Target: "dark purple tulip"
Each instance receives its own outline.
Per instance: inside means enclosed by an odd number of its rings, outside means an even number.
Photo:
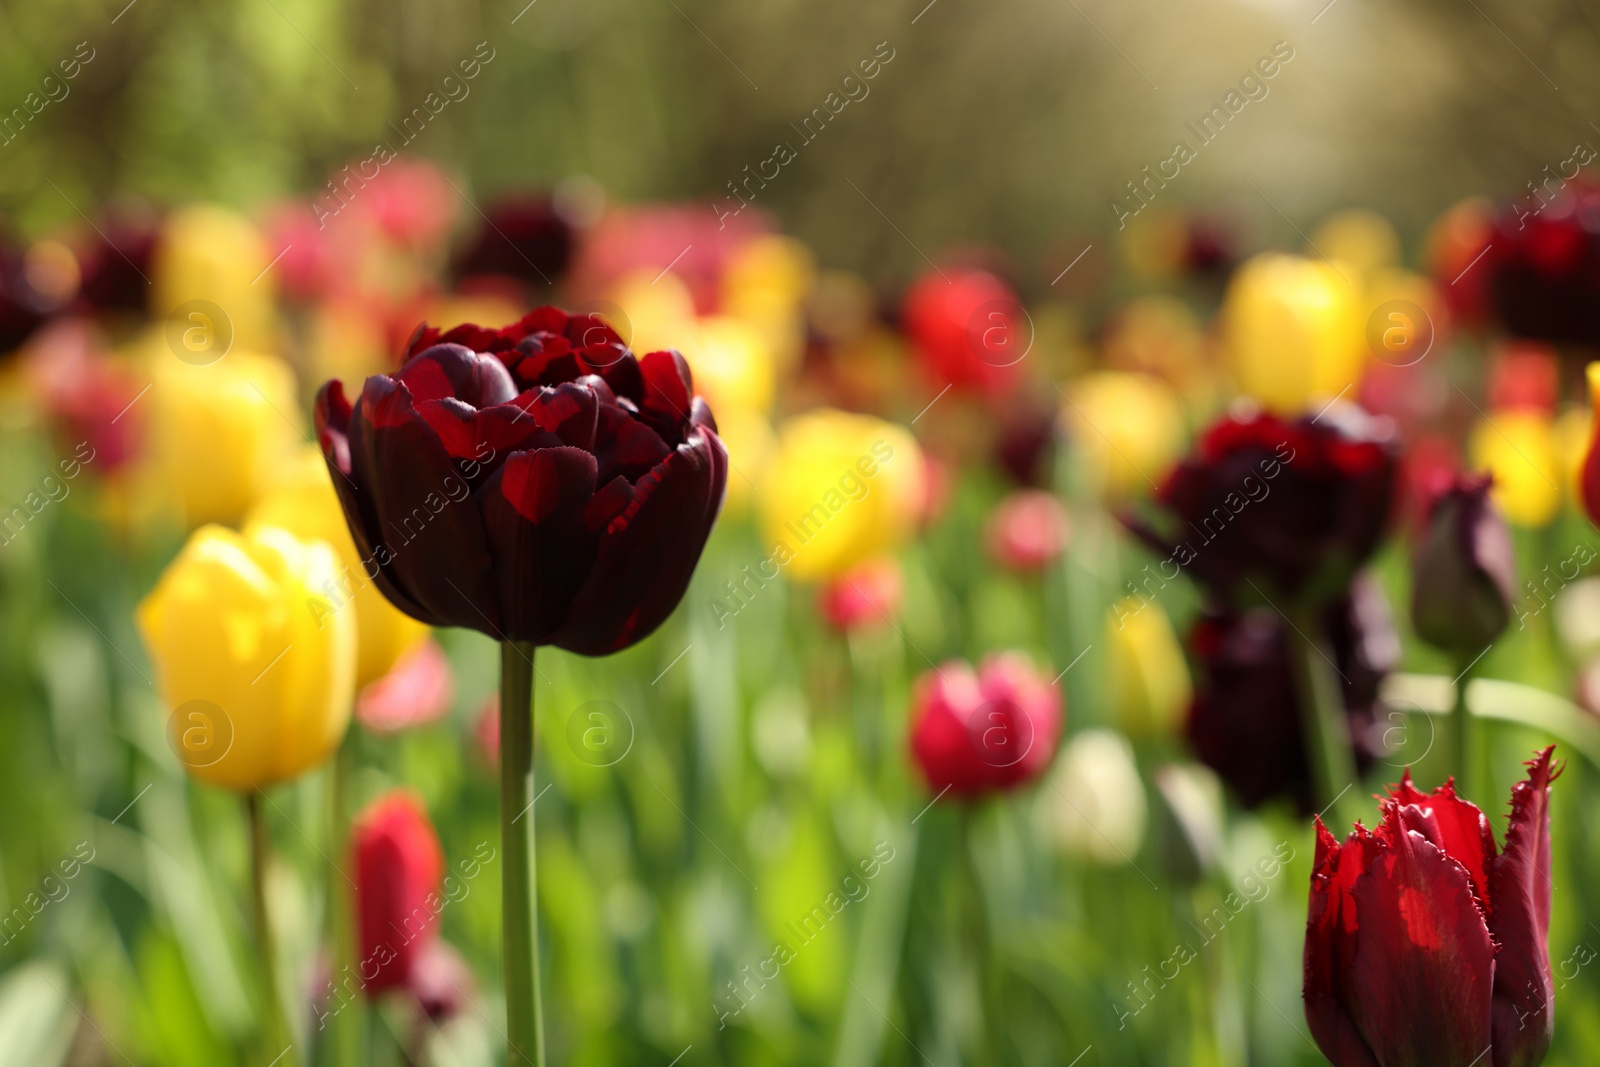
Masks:
[[[1302,716],[1284,618],[1270,607],[1207,613],[1194,624],[1188,643],[1197,662],[1194,697],[1187,725],[1188,740],[1198,758],[1218,773],[1248,808],[1282,796],[1292,800],[1303,813],[1313,810],[1311,769],[1302,730]],[[1323,608],[1320,613],[1329,653],[1337,666],[1358,767],[1364,770],[1383,749],[1377,698],[1381,678],[1398,663],[1399,647],[1382,594],[1370,583],[1357,581],[1348,596]]]
[[[1592,347],[1600,345],[1600,188],[1589,182],[1568,181],[1552,193],[1547,186],[1521,197],[1498,214],[1484,263],[1492,305],[1506,331],[1514,335]]]
[[[1137,518],[1126,520],[1134,533],[1226,603],[1240,605],[1269,599],[1286,608],[1292,603],[1320,603],[1339,597],[1382,538],[1392,509],[1398,470],[1398,446],[1388,420],[1370,416],[1355,406],[1336,404],[1318,415],[1287,422],[1267,413],[1225,417],[1202,436],[1196,450],[1169,473],[1155,497],[1170,515],[1170,535]]]
[[[1456,654],[1475,655],[1490,644],[1508,625],[1516,587],[1513,549],[1508,528],[1487,498],[1492,479],[1490,475],[1460,476],[1432,503],[1428,523],[1414,561],[1412,616],[1415,632],[1426,642]]]
[[[535,287],[550,287],[559,279],[570,262],[575,243],[571,225],[556,211],[549,196],[526,194],[498,200],[488,206],[483,225],[455,259],[455,276],[461,280],[488,277],[511,278]]]
[[[78,295],[79,300],[97,312],[144,312],[149,305],[151,290],[150,276],[158,234],[154,223],[131,218],[110,220],[96,230],[95,238],[80,251],[81,280]]]
[[[678,352],[661,350],[637,359],[602,320],[543,307],[501,331],[466,324],[445,333],[424,326],[412,341],[403,367],[393,376],[372,376],[352,406],[338,380],[327,383],[316,398],[316,421],[320,440],[367,574],[399,609],[431,625],[469,627],[499,638],[551,644],[589,656],[611,653],[645,638],[672,612],[685,590],[722,503],[728,460],[707,404],[694,394],[688,366]]]

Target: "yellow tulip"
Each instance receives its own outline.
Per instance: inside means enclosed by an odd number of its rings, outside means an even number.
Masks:
[[[150,594],[137,606],[136,621],[156,670],[158,690],[171,711],[170,740],[189,773],[202,781],[243,792],[299,775],[324,760],[342,740],[350,718],[356,659],[355,613],[335,609],[323,590],[339,576],[334,550],[319,542],[302,542],[286,531],[263,527],[244,535],[214,525],[196,530]]]
[[[1231,371],[1241,392],[1280,414],[1297,415],[1319,400],[1330,399],[1358,382],[1366,362],[1364,331],[1355,282],[1334,263],[1314,261],[1295,256],[1269,253],[1252,258],[1239,269],[1230,285],[1222,312]]]
[[[1547,414],[1530,410],[1497,410],[1474,427],[1468,443],[1472,469],[1489,471],[1494,475],[1491,497],[1509,523],[1530,528],[1542,527],[1553,519],[1563,500],[1563,466],[1554,423]]]
[[[1336,213],[1323,221],[1312,234],[1309,242],[1313,251],[1332,260],[1349,264],[1365,275],[1397,264],[1400,257],[1400,241],[1391,224],[1379,214],[1366,209],[1352,209]]]
[[[307,448],[286,468],[278,482],[260,499],[245,518],[246,535],[261,527],[279,527],[302,539],[325,542],[335,550],[342,568],[335,589],[325,590],[337,606],[348,597],[354,609],[358,641],[356,684],[359,689],[387,674],[401,657],[414,648],[428,633],[430,628],[393,607],[366,574],[366,568],[352,539],[324,459],[319,449]]]
[[[610,301],[622,309],[625,321],[613,323],[635,352],[641,354],[664,349],[687,351],[692,348],[697,329],[693,297],[685,283],[670,271],[663,273],[641,269],[620,278],[609,293]]]
[[[695,385],[717,414],[736,409],[763,414],[771,407],[775,385],[772,357],[761,335],[738,320],[725,317],[710,317],[700,321],[694,341],[679,346],[690,364]]]
[[[1092,478],[1113,498],[1151,490],[1181,453],[1185,438],[1184,416],[1178,396],[1167,383],[1148,374],[1102,370],[1086,375],[1070,385],[1062,411],[1075,449],[1086,458]]]
[[[270,249],[262,232],[245,217],[218,205],[198,204],[173,211],[162,228],[153,264],[154,307],[159,317],[175,316],[179,330],[195,327],[230,335],[232,346],[261,349],[274,347],[274,306],[276,287],[273,271],[267,269],[280,250]]]
[[[1167,615],[1158,604],[1142,596],[1130,596],[1113,605],[1107,619],[1106,634],[1113,693],[1118,722],[1131,737],[1148,738],[1172,733],[1184,717],[1192,697],[1192,684],[1184,654]]]
[[[760,483],[763,527],[772,549],[772,562],[797,579],[833,578],[865,559],[893,551],[913,532],[924,495],[924,462],[917,442],[905,428],[868,416],[822,408],[791,419],[780,428],[775,454]]]
[[[738,408],[715,411],[719,437],[728,451],[730,467],[724,503],[725,514],[731,516],[747,514],[752,505],[755,485],[760,485],[775,446],[775,436],[766,416]]]
[[[765,346],[781,369],[791,369],[798,365],[804,349],[805,335],[801,306],[817,281],[814,262],[808,247],[792,237],[768,234],[745,243],[730,258],[722,278],[722,306],[727,315],[738,318],[760,334]]]
[[[1581,512],[1584,508],[1582,481],[1583,470],[1593,435],[1594,413],[1590,408],[1575,405],[1568,408],[1557,418],[1554,429],[1558,452],[1561,458],[1561,483],[1573,506]],[[1592,390],[1600,385],[1600,376],[1592,371],[1589,376]]]
[[[189,525],[237,521],[257,498],[302,438],[298,428],[299,408],[292,369],[281,358],[234,350],[216,362],[196,366],[163,351],[154,356],[150,397],[151,456],[156,475],[175,492]]]

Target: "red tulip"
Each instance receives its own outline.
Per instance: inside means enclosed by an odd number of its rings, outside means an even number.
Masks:
[[[988,656],[975,675],[969,664],[953,660],[919,678],[912,693],[912,753],[930,789],[965,798],[1018,787],[1036,777],[1052,760],[1061,728],[1062,712],[1058,689],[1036,672],[1025,656],[1012,652]]]
[[[589,656],[614,652],[647,637],[679,603],[721,506],[729,463],[709,408],[693,391],[689,368],[678,352],[658,351],[637,359],[602,320],[543,307],[501,331],[465,324],[442,335],[434,328],[420,329],[398,374],[372,376],[352,406],[338,380],[323,386],[316,403],[317,431],[353,536],[371,577],[396,607],[433,626],[466,626],[500,638],[552,644]]]
[[[1006,283],[985,271],[952,269],[946,272],[930,271],[916,281],[906,295],[902,311],[903,325],[924,365],[929,384],[936,390],[952,384],[958,389],[998,395],[1009,392],[1019,379],[1018,365],[1030,341],[1020,302]]]
[[[402,657],[388,673],[365,687],[357,698],[355,714],[364,727],[379,733],[391,733],[436,721],[448,711],[454,698],[454,676],[447,657],[436,641],[426,638]]]
[[[833,630],[844,633],[863,628],[885,626],[899,614],[902,591],[900,566],[891,558],[884,557],[866,561],[821,587],[818,596],[818,612]]]
[[[1321,1050],[1336,1067],[1532,1067],[1542,1061],[1553,1032],[1553,985],[1546,941],[1551,899],[1548,788],[1561,769],[1551,766],[1552,745],[1529,762],[1529,778],[1515,786],[1504,850],[1498,854],[1488,822],[1478,807],[1456,795],[1452,781],[1425,795],[1413,787],[1408,773],[1382,804],[1383,819],[1375,833],[1358,826],[1342,846],[1319,820],[1304,957],[1304,996],[1308,1023]]]
[[[1045,569],[1060,556],[1066,545],[1069,529],[1068,517],[1065,508],[1052,494],[1041,490],[1019,490],[1007,496],[992,514],[987,526],[987,542],[992,555],[1004,566],[1014,571],[1035,572]]]
[[[439,891],[445,863],[435,831],[422,805],[408,794],[393,791],[377,800],[356,817],[352,833],[360,955],[358,970],[368,997],[407,984],[426,944],[437,935],[437,908],[442,907]]]

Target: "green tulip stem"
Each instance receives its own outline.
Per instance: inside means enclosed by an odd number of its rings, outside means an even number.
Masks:
[[[1301,722],[1314,784],[1314,797],[1326,823],[1342,834],[1349,824],[1334,806],[1343,798],[1359,794],[1351,737],[1339,685],[1340,676],[1325,643],[1320,640],[1320,628],[1315,611],[1301,611],[1285,617],[1290,625],[1287,636],[1299,699]]]
[[[533,690],[535,646],[528,642],[508,640],[501,643],[500,762],[500,821],[503,857],[502,882],[502,945],[507,1017],[508,1063],[546,1067],[537,929],[537,894],[533,764],[534,731]]]
[[[1477,748],[1474,742],[1476,727],[1472,724],[1467,702],[1467,692],[1472,679],[1473,662],[1459,668],[1454,685],[1454,704],[1451,716],[1452,733],[1454,744],[1452,772],[1455,778],[1458,794],[1471,799],[1479,796],[1475,791]]]
[[[278,983],[277,961],[266,892],[267,871],[270,861],[270,837],[261,806],[262,793],[257,789],[246,795],[245,801],[251,848],[252,914],[262,986],[265,1052],[268,1058],[277,1057],[287,1067],[299,1063],[299,1058],[292,1046],[284,1016]]]

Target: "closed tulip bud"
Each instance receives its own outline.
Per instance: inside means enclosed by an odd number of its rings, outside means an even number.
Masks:
[[[1108,729],[1089,729],[1070,739],[1050,776],[1051,787],[1040,791],[1041,817],[1049,834],[1064,852],[1107,866],[1129,864],[1142,844],[1147,818],[1147,801],[1131,745],[1123,735]]]
[[[188,525],[237,522],[264,491],[300,441],[292,421],[299,409],[293,372],[280,358],[235,350],[215,362],[198,365],[174,358],[163,350],[156,358],[147,424],[152,435],[152,454],[158,476],[175,490]]]
[[[924,497],[923,454],[911,434],[900,426],[867,416],[822,408],[793,418],[780,427],[777,447],[761,486],[762,525],[776,564],[801,580],[836,577],[864,560],[893,551],[913,533]]]
[[[1551,892],[1548,792],[1561,767],[1551,765],[1552,745],[1529,762],[1529,777],[1514,787],[1504,851],[1497,851],[1487,817],[1448,782],[1428,795],[1414,789],[1408,772],[1382,805],[1382,821],[1374,832],[1359,826],[1341,845],[1319,819],[1304,954],[1304,1002],[1311,1035],[1335,1067],[1434,1067],[1486,1064],[1533,1067],[1543,1060],[1553,1032],[1554,990],[1547,945]]]
[[[1474,656],[1502,633],[1509,622],[1516,586],[1513,549],[1508,528],[1487,499],[1491,478],[1468,476],[1457,479],[1435,502],[1414,562],[1412,617],[1415,630],[1424,641],[1455,654]]]
[[[340,558],[340,575],[326,592],[336,611],[354,611],[358,641],[357,686],[360,690],[387,676],[403,656],[417,648],[428,634],[428,627],[391,605],[371,577],[376,561],[362,558],[351,536],[325,461],[317,450],[307,448],[282,470],[272,488],[252,508],[244,521],[247,530],[260,525],[283,528],[303,539],[324,541],[334,548]]]
[[[443,906],[439,891],[444,871],[444,857],[434,829],[422,804],[405,792],[389,792],[357,815],[351,834],[360,955],[359,970],[369,999],[387,990],[408,985],[417,964],[438,933],[438,910]]]
[[[891,557],[883,557],[862,563],[843,575],[824,584],[818,591],[818,610],[825,622],[839,633],[890,626],[899,615],[903,590],[901,571],[898,563]]]
[[[992,792],[1016,788],[1034,779],[1052,760],[1063,721],[1058,688],[1040,676],[1022,653],[992,654],[976,672],[965,662],[951,661],[919,677],[912,694],[911,749],[928,787],[938,794],[948,790],[956,799],[975,799]]]
[[[1509,523],[1526,528],[1542,528],[1554,520],[1563,502],[1560,449],[1552,417],[1547,413],[1523,409],[1495,411],[1472,428],[1468,451],[1472,465],[1493,475],[1491,498]]]
[[[1230,367],[1241,392],[1278,414],[1296,415],[1320,398],[1333,397],[1360,379],[1366,360],[1356,288],[1334,264],[1268,252],[1245,263],[1233,277],[1222,311]]]
[[[476,985],[476,978],[470,967],[457,950],[442,939],[428,941],[414,961],[407,986],[423,1011],[435,1025],[443,1025],[470,1007]]]
[[[153,308],[184,331],[198,325],[207,330],[226,331],[238,348],[269,349],[275,345],[274,304],[276,279],[267,269],[278,250],[270,249],[261,231],[242,215],[217,205],[196,204],[175,211],[165,220],[153,254]]]
[[[1019,490],[1009,495],[996,507],[987,524],[987,543],[992,556],[1007,569],[1022,572],[1041,572],[1059,558],[1066,547],[1069,531],[1069,522],[1065,507],[1051,494],[1041,490]]]
[[[1584,508],[1592,523],[1600,527],[1600,362],[1587,364],[1586,375],[1591,404],[1591,438],[1582,466],[1580,478],[1581,496]]]
[[[1102,371],[1088,374],[1071,385],[1061,412],[1074,450],[1085,457],[1096,483],[1114,498],[1150,492],[1151,482],[1180,455],[1185,441],[1184,414],[1177,393],[1163,379],[1137,372]]]
[[[354,615],[334,610],[324,590],[338,576],[334,552],[320,542],[302,542],[287,532],[264,526],[244,535],[212,525],[196,531],[137,610],[137,624],[156,669],[158,689],[173,713],[170,725],[174,747],[189,773],[208,783],[245,792],[300,775],[326,758],[343,738],[350,716],[356,656]]]
[[[1117,722],[1134,738],[1151,738],[1171,734],[1179,724],[1192,699],[1192,683],[1182,648],[1167,616],[1158,603],[1131,596],[1113,605],[1107,620],[1106,638]]]

